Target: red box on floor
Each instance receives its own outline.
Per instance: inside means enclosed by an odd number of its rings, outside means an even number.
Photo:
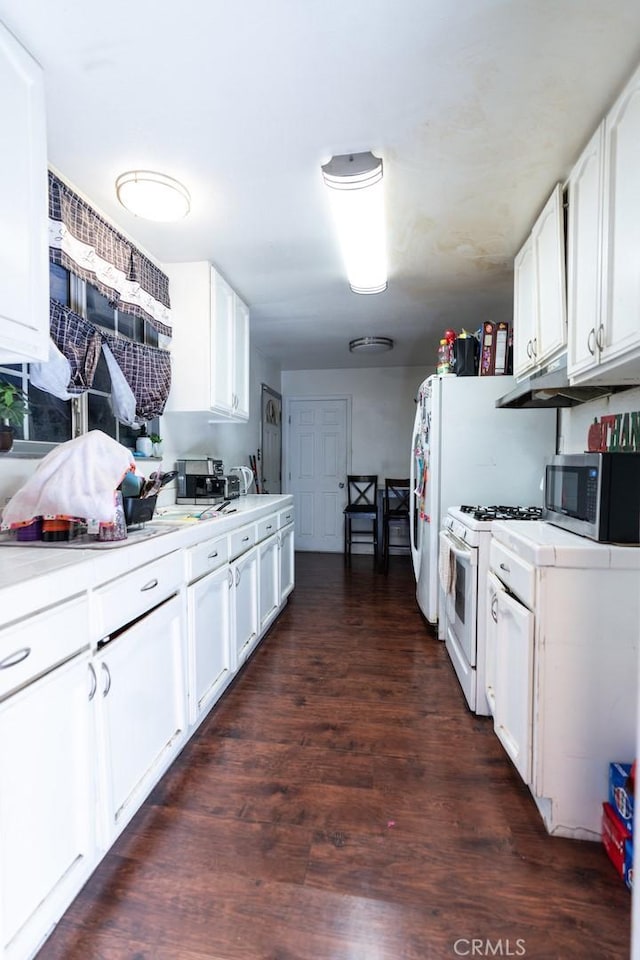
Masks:
[[[633,885],[633,844],[632,840],[625,840],[625,856],[623,870],[623,878],[628,888],[631,890]]]
[[[609,764],[609,802],[614,809],[618,817],[631,833],[633,833],[633,805],[634,801],[633,790],[633,781],[631,776],[632,764],[614,762]]]
[[[620,820],[611,805],[606,801],[603,805],[602,822],[602,841],[608,855],[620,876],[624,879],[625,847],[625,841],[631,839],[630,832]]]

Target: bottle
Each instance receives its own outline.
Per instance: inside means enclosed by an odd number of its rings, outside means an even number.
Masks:
[[[450,345],[447,340],[443,338],[440,340],[438,352],[438,360],[436,368],[436,373],[439,375],[443,375],[451,373],[451,354]]]

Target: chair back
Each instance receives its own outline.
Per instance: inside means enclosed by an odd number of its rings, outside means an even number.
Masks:
[[[386,478],[384,492],[384,501],[383,502],[385,516],[403,518],[409,516],[410,508],[410,497],[411,491],[409,478]]]
[[[375,507],[377,495],[378,475],[347,475],[347,487],[348,507]]]

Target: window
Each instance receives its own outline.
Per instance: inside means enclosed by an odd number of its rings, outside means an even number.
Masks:
[[[63,401],[39,389],[30,381],[30,364],[17,364],[0,367],[0,377],[16,384],[29,396],[29,411],[21,427],[16,428],[14,450],[19,453],[46,453],[54,444],[63,442],[92,429],[99,429],[129,448],[134,450],[138,431],[116,421],[111,406],[111,381],[106,363],[101,351],[92,386],[87,392],[71,400]],[[116,332],[136,342],[158,347],[158,333],[148,322],[140,318],[112,308],[107,299],[89,284],[73,275],[62,266],[50,263],[50,290],[52,298],[71,308],[91,323],[110,332]],[[160,433],[159,418],[154,418],[147,426],[148,433]]]

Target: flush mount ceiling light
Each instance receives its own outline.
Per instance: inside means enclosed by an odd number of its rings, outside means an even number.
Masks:
[[[350,352],[365,352],[370,353],[387,351],[393,349],[394,342],[391,338],[385,337],[368,336],[355,339],[349,342],[349,348]]]
[[[142,218],[157,221],[171,221],[181,219],[190,212],[190,195],[186,188],[176,180],[163,174],[151,171],[129,171],[120,175],[116,181],[116,193],[121,204],[133,214]]]
[[[324,181],[329,189],[329,196],[351,290],[356,293],[371,294],[383,292],[387,286],[387,266],[385,234],[382,160],[369,152],[335,156],[321,167]]]

